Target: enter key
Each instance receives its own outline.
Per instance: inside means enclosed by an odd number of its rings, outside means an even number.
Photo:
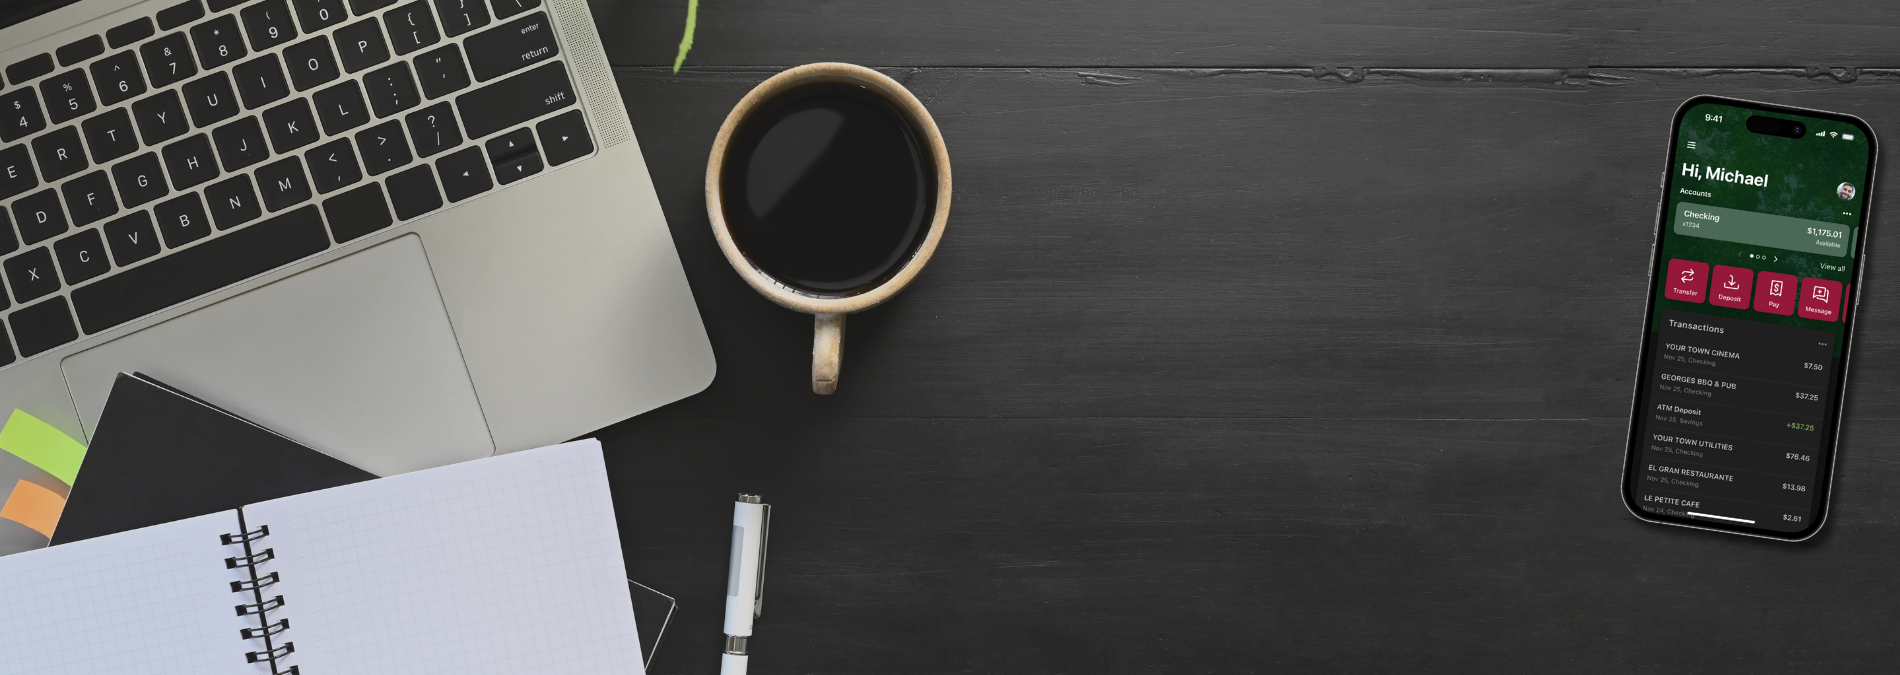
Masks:
[[[478,81],[486,81],[552,58],[559,54],[559,47],[546,12],[538,12],[471,36],[467,39],[465,47],[473,74]]]

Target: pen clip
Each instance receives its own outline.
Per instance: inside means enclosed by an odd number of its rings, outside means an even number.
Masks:
[[[760,540],[759,560],[757,566],[757,577],[755,587],[754,618],[756,619],[762,616],[763,586],[771,517],[771,506],[763,503],[763,522]]]

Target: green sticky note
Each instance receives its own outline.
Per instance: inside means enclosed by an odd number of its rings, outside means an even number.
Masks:
[[[16,409],[0,429],[0,448],[46,471],[69,485],[74,483],[86,450],[83,444],[31,415]]]

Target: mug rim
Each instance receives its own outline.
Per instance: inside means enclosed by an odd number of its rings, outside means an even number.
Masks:
[[[865,310],[887,301],[910,283],[932,257],[947,223],[952,183],[946,147],[935,121],[917,98],[898,82],[872,69],[847,63],[823,62],[798,66],[775,74],[749,91],[726,117],[714,141],[709,158],[705,186],[706,205],[713,232],[730,265],[758,292],[784,307],[813,314],[849,313]],[[937,185],[935,211],[925,238],[908,261],[885,281],[862,293],[841,297],[822,297],[792,288],[761,269],[736,245],[723,214],[722,174],[728,146],[743,119],[787,89],[816,82],[840,82],[868,87],[897,107],[925,137],[936,169]]]

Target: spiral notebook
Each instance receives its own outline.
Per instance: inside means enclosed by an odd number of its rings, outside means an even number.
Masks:
[[[584,440],[240,506],[240,508],[0,558],[0,672],[12,674],[327,674],[644,673],[639,643],[600,446]]]

